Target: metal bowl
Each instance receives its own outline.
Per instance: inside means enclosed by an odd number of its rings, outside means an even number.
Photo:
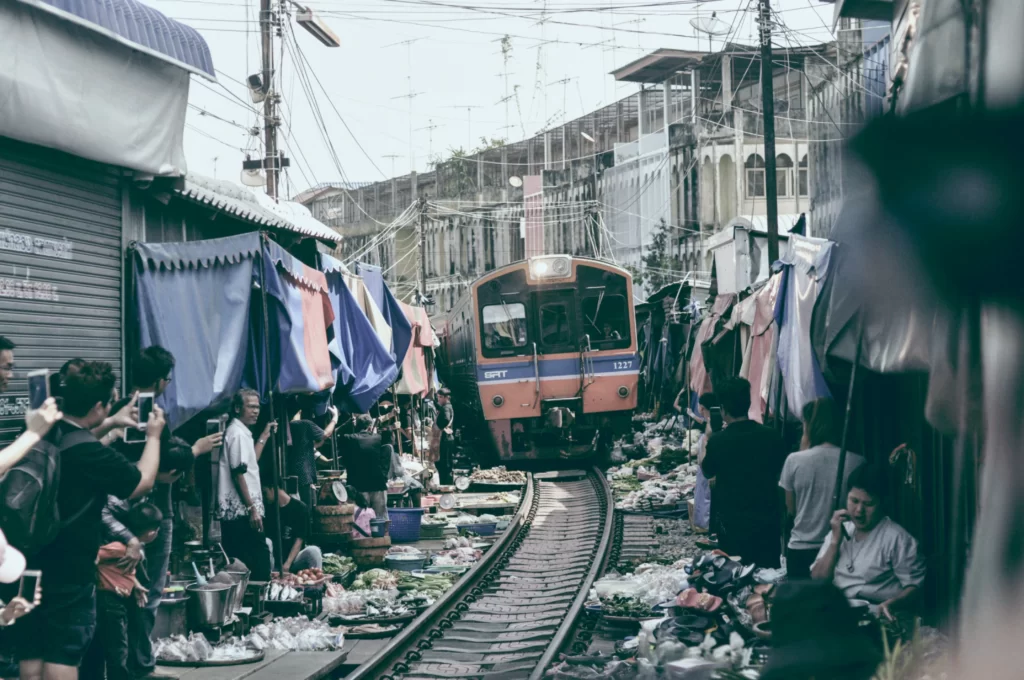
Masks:
[[[193,585],[186,588],[189,595],[187,610],[190,629],[207,628],[223,625],[229,618],[232,613],[233,593],[237,592],[237,584],[230,585],[222,584],[214,584],[205,586]]]

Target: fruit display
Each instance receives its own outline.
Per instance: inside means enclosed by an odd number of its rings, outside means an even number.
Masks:
[[[294,573],[286,573],[281,575],[274,579],[274,583],[296,587],[316,585],[323,583],[326,578],[325,572],[321,569],[317,568],[310,568]]]

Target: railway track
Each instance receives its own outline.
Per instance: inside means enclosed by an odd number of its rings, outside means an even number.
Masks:
[[[602,475],[598,470],[538,474],[530,478],[516,518],[496,545],[448,594],[411,624],[390,644],[348,677],[358,680],[433,680],[437,678],[486,678],[490,680],[522,680],[539,678],[568,640],[592,583],[601,573],[612,543],[614,524],[610,491]]]

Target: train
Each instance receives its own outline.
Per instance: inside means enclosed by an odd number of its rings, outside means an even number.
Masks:
[[[551,458],[582,458],[609,446],[615,433],[628,430],[637,401],[640,362],[638,354],[632,278],[627,270],[602,261],[565,255],[537,256],[490,271],[471,284],[444,319],[441,334],[445,382],[452,391],[458,428],[468,429],[490,450],[478,451],[477,460],[502,463]]]

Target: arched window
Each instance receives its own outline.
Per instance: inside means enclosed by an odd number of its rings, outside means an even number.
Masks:
[[[806,154],[800,159],[797,175],[798,173],[798,186],[799,196],[804,197],[809,196],[809,184],[808,161],[808,157]]]
[[[765,163],[763,158],[757,154],[751,154],[745,162],[746,192],[746,198],[761,198],[765,197]]]
[[[780,198],[792,196],[793,188],[793,169],[794,165],[792,160],[787,154],[779,154],[776,159],[777,196]]]

